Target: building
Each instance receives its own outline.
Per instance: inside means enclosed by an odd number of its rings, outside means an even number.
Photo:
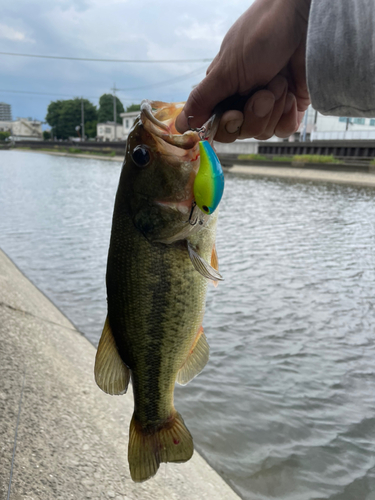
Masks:
[[[10,133],[12,126],[12,122],[10,121],[0,121],[0,132],[9,131]]]
[[[15,141],[26,140],[43,140],[42,127],[42,122],[28,118],[17,118],[17,120],[11,122],[11,134],[10,139]]]
[[[0,103],[0,121],[4,121],[11,122],[12,120],[11,109],[11,105],[1,102]]]
[[[123,121],[123,126],[122,124],[123,132],[123,136],[125,140],[126,140],[133,125],[140,113],[140,111],[134,111],[130,112],[125,112],[120,114],[121,117]]]
[[[114,122],[108,122],[104,123],[97,123],[97,141],[111,142],[116,140],[121,141],[125,140],[123,133],[123,126],[119,124],[115,124]],[[115,135],[115,125],[116,127],[116,138]]]

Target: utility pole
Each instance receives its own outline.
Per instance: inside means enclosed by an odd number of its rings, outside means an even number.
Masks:
[[[117,141],[117,121],[116,102],[116,89],[117,91],[116,86],[114,82],[114,87],[110,90],[113,90],[113,105],[114,123],[114,140]]]
[[[83,142],[85,138],[85,133],[84,116],[84,105],[83,98],[81,98],[81,142]]]

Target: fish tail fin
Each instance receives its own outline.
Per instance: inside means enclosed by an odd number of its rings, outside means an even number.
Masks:
[[[128,452],[128,458],[130,471],[133,481],[138,482],[144,481],[155,475],[161,462],[185,462],[189,460],[193,453],[194,449],[192,436],[186,427],[180,414],[175,409],[172,417],[166,422],[157,428],[147,429],[142,428],[141,424],[133,417],[130,426],[130,430]]]

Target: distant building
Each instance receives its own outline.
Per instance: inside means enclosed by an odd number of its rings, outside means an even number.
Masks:
[[[97,140],[100,141],[109,142],[117,140],[118,141],[122,141],[125,139],[123,135],[123,129],[122,125],[111,122],[104,123],[97,123]],[[116,140],[115,137],[115,125],[116,127]]]
[[[27,118],[19,118],[11,123],[11,135],[10,139],[15,141],[26,140],[43,140],[42,127],[42,122],[34,120]]]
[[[140,111],[134,111],[130,112],[125,112],[120,114],[121,117],[123,121],[123,127],[122,125],[123,131],[123,136],[125,140],[126,140],[133,125],[140,113]]]
[[[9,131],[11,131],[12,126],[12,122],[10,121],[0,121],[0,132]]]
[[[11,106],[11,105],[1,102],[0,103],[0,121],[12,121]]]

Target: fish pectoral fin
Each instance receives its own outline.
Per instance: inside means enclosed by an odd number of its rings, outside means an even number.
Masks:
[[[201,326],[196,337],[188,355],[188,356],[178,372],[176,380],[178,384],[185,385],[196,376],[201,372],[207,363],[209,358],[209,346],[205,335],[202,326]]]
[[[192,246],[189,241],[187,244],[189,256],[192,263],[195,269],[204,277],[210,280],[215,281],[222,281],[223,279],[220,273],[216,270],[202,258]]]
[[[107,316],[96,354],[94,372],[97,385],[106,393],[112,395],[120,395],[126,393],[130,378],[130,370],[124,363],[119,355],[114,337]]]
[[[169,419],[153,429],[151,428],[143,429],[141,424],[136,420],[134,414],[130,424],[128,451],[128,458],[130,473],[134,482],[143,482],[156,474],[161,462],[173,462],[180,463],[188,461],[193,454],[194,450],[192,437],[185,425],[181,415],[174,409]]]
[[[211,266],[217,271],[219,271],[219,265],[217,253],[216,249],[216,245],[214,244],[211,257]],[[218,285],[218,281],[216,280],[212,282],[216,288]]]

